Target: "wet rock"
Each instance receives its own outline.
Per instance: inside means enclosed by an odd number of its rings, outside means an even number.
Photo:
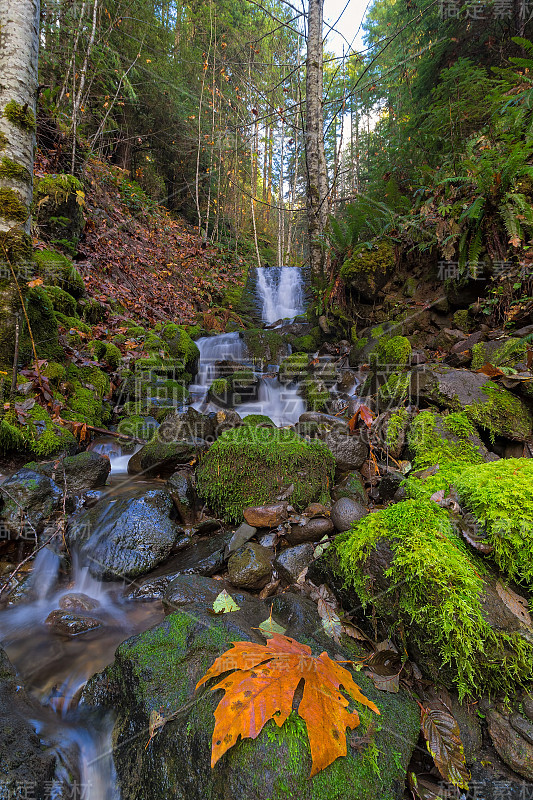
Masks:
[[[33,539],[35,534],[31,527],[40,530],[45,521],[59,505],[62,496],[62,492],[58,485],[48,477],[33,470],[23,468],[5,480],[0,486],[0,497],[2,504],[0,511],[0,528],[9,536],[16,537],[20,535],[24,538]]]
[[[331,514],[331,520],[337,531],[341,532],[349,530],[352,524],[359,521],[368,514],[368,509],[361,504],[347,497],[343,497],[335,502],[332,507]]]
[[[172,412],[165,417],[159,429],[159,435],[163,441],[168,443],[186,440],[192,441],[196,439],[201,439],[211,442],[215,439],[218,434],[218,423],[216,413],[203,414],[190,407],[185,412]]]
[[[512,727],[531,745],[533,745],[533,726],[532,722],[516,712],[510,714],[509,721]]]
[[[165,590],[163,597],[163,607],[166,615],[172,613],[182,607],[186,609],[193,605],[198,605],[206,609],[211,609],[217,596],[225,589],[240,607],[247,602],[257,602],[253,596],[222,581],[199,575],[180,574],[174,577]]]
[[[193,461],[203,452],[207,449],[208,445],[205,440],[198,438],[193,439],[167,442],[161,439],[163,423],[152,441],[141,448],[128,462],[128,474],[135,474],[141,473],[147,477],[164,476],[175,471],[178,466],[188,464]]]
[[[92,451],[87,451],[74,456],[68,456],[58,460],[43,462],[32,462],[25,465],[25,467],[48,477],[62,488],[66,480],[67,495],[79,495],[96,488],[104,486],[111,469],[110,461],[108,457]]]
[[[220,570],[223,565],[225,560],[224,553],[232,534],[219,535],[221,534],[205,539],[198,540],[194,539],[190,545],[175,556],[172,560],[172,569],[176,574],[180,573],[197,574],[209,576]]]
[[[275,547],[279,538],[278,532],[269,532],[258,536],[258,541],[261,546],[268,549],[273,550]]]
[[[70,546],[78,548],[82,562],[88,564],[91,574],[98,578],[111,579],[126,577],[136,577],[151,570],[168,557],[180,532],[172,517],[174,509],[171,499],[164,490],[152,490],[139,497],[121,497],[113,502],[102,502],[72,518],[68,526],[67,535]]]
[[[332,490],[332,497],[334,501],[346,497],[366,505],[368,504],[368,497],[362,477],[358,472],[354,471],[345,476]]]
[[[533,722],[533,694],[526,694],[523,699],[522,703],[524,712],[527,717]]]
[[[232,585],[243,588],[252,589],[261,589],[268,583],[272,575],[271,554],[269,551],[258,544],[248,542],[230,557],[228,564],[228,579]]]
[[[201,521],[196,525],[192,529],[195,534],[200,535],[206,535],[215,532],[221,528],[221,522],[217,519],[212,518],[208,518]]]
[[[342,418],[319,412],[307,411],[300,415],[299,420],[299,424],[308,423],[315,423],[318,425],[323,425],[348,430],[348,421]]]
[[[341,431],[334,429],[328,433],[325,438],[325,442],[334,456],[337,469],[343,471],[359,469],[367,459],[368,455],[368,445],[363,442],[357,435],[348,435],[348,432]]]
[[[509,438],[523,440],[530,435],[533,424],[532,415],[528,407],[520,398],[493,382],[485,375],[464,370],[452,368],[443,364],[437,365],[431,364],[415,368],[411,374],[410,394],[412,402],[422,400],[433,403],[442,408],[459,411],[464,410],[471,421],[490,430],[495,434]]]
[[[274,567],[282,578],[289,583],[294,583],[302,571],[311,564],[313,560],[314,548],[312,544],[307,543],[302,544],[286,548],[279,553],[274,561]]]
[[[175,472],[168,480],[166,484],[166,489],[170,496],[178,513],[179,518],[183,523],[188,524],[194,520],[194,491],[190,474],[184,471],[182,472]]]
[[[63,596],[59,601],[59,609],[66,611],[90,611],[99,607],[99,602],[85,594],[81,593],[71,593]]]
[[[288,513],[287,509],[288,505],[285,501],[261,506],[245,508],[243,513],[246,521],[249,525],[258,528],[271,528],[275,527],[288,518]]]
[[[37,733],[30,720],[38,718],[40,706],[27,695],[15,670],[4,651],[0,648],[0,717],[2,721],[0,725],[0,761],[1,767],[0,790],[2,798],[8,799],[20,797],[21,788],[28,788],[35,800],[45,800],[50,797],[50,786],[58,765],[58,757],[47,741]],[[60,797],[68,797],[66,793]]]
[[[395,695],[377,691],[365,674],[357,673],[356,679],[363,693],[378,704],[381,714],[374,741],[378,752],[378,771],[367,769],[366,749],[349,747],[346,757],[337,759],[325,772],[309,779],[311,760],[306,736],[294,736],[287,725],[278,730],[270,721],[257,738],[239,741],[212,770],[210,764],[214,711],[221,695],[210,691],[210,685],[195,694],[194,687],[214,659],[229,649],[233,641],[243,640],[265,644],[256,626],[271,615],[296,638],[304,636],[316,655],[326,650],[333,657],[350,661],[360,652],[355,645],[337,646],[324,633],[315,607],[305,598],[275,598],[264,603],[256,600],[244,604],[239,611],[215,616],[210,612],[205,594],[199,602],[192,602],[194,587],[183,592],[185,604],[158,626],[121,644],[117,651],[114,664],[91,680],[84,693],[84,704],[97,703],[114,710],[116,721],[113,735],[115,763],[122,800],[160,800],[162,796],[200,800],[223,797],[227,800],[269,800],[287,797],[287,789],[300,800],[323,800],[326,795],[371,800],[381,797],[401,800],[407,765],[418,738],[420,713],[416,704],[402,691]],[[146,745],[150,715],[154,708],[183,711]]]
[[[389,471],[387,474],[383,475],[378,487],[378,495],[381,502],[384,503],[390,502],[395,496],[406,476],[397,471]]]
[[[334,531],[334,527],[333,523],[329,517],[316,517],[309,520],[303,525],[291,525],[290,530],[284,535],[288,542],[294,545],[306,542],[315,542],[330,534]]]
[[[236,551],[240,548],[256,535],[258,529],[246,523],[242,523],[233,534],[231,538],[227,549],[226,556],[227,556]]]
[[[525,739],[519,732],[514,729],[509,720],[494,708],[489,708],[486,717],[490,738],[495,749],[505,763],[520,775],[528,780],[533,781],[533,745]]]
[[[73,614],[67,611],[56,610],[51,612],[45,620],[45,624],[55,633],[71,637],[79,635],[101,627],[102,623],[99,619]]]

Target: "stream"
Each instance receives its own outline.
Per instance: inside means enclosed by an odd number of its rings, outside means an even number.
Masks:
[[[31,722],[35,730],[54,745],[62,765],[49,792],[50,799],[62,797],[62,786],[69,783],[74,790],[69,796],[91,800],[119,800],[114,771],[111,740],[112,718],[99,716],[79,704],[80,693],[86,681],[113,661],[115,649],[122,641],[153,626],[164,618],[160,600],[136,601],[125,599],[124,582],[103,582],[94,578],[73,551],[70,573],[65,575],[60,556],[49,546],[38,552],[22,599],[0,609],[0,641],[22,678],[29,693],[40,702],[39,711]],[[204,413],[220,408],[207,398],[208,387],[216,376],[216,361],[227,360],[251,366],[259,378],[257,399],[237,406],[241,418],[251,414],[266,414],[278,425],[294,424],[305,409],[305,402],[298,394],[297,387],[281,385],[277,377],[278,365],[263,365],[260,371],[250,358],[238,332],[199,338],[200,361],[198,374],[190,388],[194,408]],[[257,299],[265,325],[271,325],[284,317],[293,318],[305,309],[301,272],[294,268],[257,270]],[[111,472],[105,489],[93,492],[99,503],[112,502],[118,497],[134,496],[153,488],[162,488],[161,482],[133,478],[127,474],[127,464],[133,452],[123,453],[116,440],[96,440],[90,448],[110,458]],[[97,627],[80,635],[62,636],[45,623],[50,613],[66,607],[73,596],[86,603],[87,611],[76,609],[76,614],[89,617]]]

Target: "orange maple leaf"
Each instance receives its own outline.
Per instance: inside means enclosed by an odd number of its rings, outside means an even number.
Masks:
[[[297,712],[306,722],[312,759],[311,777],[347,752],[346,728],[355,729],[359,724],[359,716],[356,710],[348,712],[349,701],[340,691],[340,687],[355,700],[379,714],[377,706],[363,695],[349,672],[324,652],[318,657],[313,656],[309,647],[279,633],[273,633],[266,645],[247,642],[234,642],[233,647],[217,659],[197,685],[196,690],[210,679],[235,669],[211,689],[222,689],[226,692],[215,711],[215,727],[213,733],[211,767],[215,765],[222,755],[236,743],[239,737],[255,739],[270,718],[281,728],[293,709],[293,697],[299,682],[304,679],[304,690]]]

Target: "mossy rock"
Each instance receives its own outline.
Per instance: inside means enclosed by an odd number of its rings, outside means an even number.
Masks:
[[[294,351],[312,354],[317,350],[320,344],[320,328],[314,328],[311,333],[299,336],[295,336],[289,337],[289,341]]]
[[[104,320],[107,312],[105,305],[93,298],[86,297],[78,300],[77,308],[79,316],[86,322],[92,325],[94,325]]]
[[[104,427],[111,417],[111,410],[107,402],[101,399],[98,395],[98,389],[85,387],[80,380],[72,380],[71,385],[73,390],[72,394],[68,399],[68,408],[64,410],[62,414],[64,418],[69,420],[87,423],[89,425],[97,427]]]
[[[80,331],[86,335],[90,335],[92,332],[91,328],[84,322],[76,317],[70,317],[66,315],[56,311],[56,318],[59,324],[68,329],[72,329],[76,331]]]
[[[254,362],[262,364],[274,364],[278,363],[283,355],[287,354],[288,348],[286,343],[280,333],[274,331],[259,329],[250,329],[243,332],[242,337],[249,353]]]
[[[85,285],[81,276],[71,260],[66,256],[61,253],[48,249],[43,250],[36,250],[33,257],[37,267],[38,276],[48,285],[57,285],[77,299],[81,298],[85,293]]]
[[[59,174],[57,175],[49,175],[36,179],[34,186],[35,219],[44,235],[50,239],[70,241],[75,248],[85,224],[82,208],[84,198],[82,185],[79,180],[69,174]]]
[[[61,382],[66,378],[66,369],[63,364],[51,361],[41,370],[41,374],[45,377],[48,378],[51,385],[57,388]]]
[[[251,414],[243,418],[242,424],[255,427],[268,427],[275,428],[276,426],[274,422],[267,415],[259,414]]]
[[[465,412],[454,412],[447,415],[440,415],[427,409],[418,414],[413,420],[407,437],[408,443],[415,460],[415,468],[420,469],[449,462],[460,463],[467,465],[481,464],[490,458],[487,449],[479,437],[477,431]]]
[[[385,417],[382,428],[384,435],[384,443],[386,448],[392,457],[398,459],[401,455],[405,445],[407,433],[410,421],[410,415],[408,411],[405,407],[400,407]]]
[[[378,292],[382,289],[392,276],[395,265],[395,254],[393,245],[387,241],[382,241],[370,249],[365,247],[357,248],[353,255],[343,263],[340,273],[342,279],[349,288],[360,295],[363,301],[370,302],[374,301]]]
[[[296,380],[301,380],[307,376],[309,372],[309,355],[305,352],[296,352],[285,358],[281,362],[279,368],[279,380],[283,383],[289,383]]]
[[[482,368],[487,363],[495,367],[504,368],[514,368],[517,363],[525,362],[527,347],[526,343],[523,339],[517,338],[508,338],[503,340],[496,340],[485,342],[479,342],[472,347],[472,362],[471,367],[473,370]]]
[[[186,372],[193,375],[197,372],[200,353],[198,347],[186,331],[185,327],[177,325],[173,323],[169,323],[162,328],[161,337],[166,344],[166,349],[172,357],[182,362],[182,372]]]
[[[352,327],[351,334],[353,345],[350,351],[349,358],[349,366],[354,367],[370,362],[372,355],[375,359],[378,346],[383,347],[383,342],[384,338],[393,338],[394,328],[394,324],[390,322],[384,322],[369,328],[363,329],[360,335],[357,334],[355,327]]]
[[[302,389],[303,395],[306,401],[308,410],[318,412],[327,411],[327,405],[330,399],[330,393],[325,383],[318,379],[314,378],[309,378],[302,383]]]
[[[475,515],[486,534],[487,540],[494,548],[491,557],[505,576],[533,590],[533,538],[531,534],[533,527],[533,460],[523,459],[502,459],[496,462],[470,467],[461,472],[455,484],[461,503]]]
[[[466,333],[470,333],[474,328],[475,323],[469,313],[468,309],[460,309],[454,313],[453,318],[453,327]]]
[[[58,286],[45,286],[42,287],[47,293],[52,303],[54,310],[68,317],[76,317],[77,303],[73,296],[66,292]]]
[[[449,513],[428,499],[417,498],[400,502],[366,517],[352,527],[352,531],[337,538],[334,545],[341,574],[363,604],[373,606],[375,618],[383,620],[389,632],[396,627],[401,638],[405,636],[410,654],[431,678],[456,687],[461,697],[471,694],[509,694],[533,678],[533,646],[526,628],[516,618],[508,630],[500,630],[488,614],[484,599],[493,591],[489,574],[479,558],[469,552],[461,536],[457,535]],[[394,592],[394,610],[391,609],[390,592]]]
[[[71,453],[77,449],[75,437],[67,428],[53,421],[46,409],[36,403],[30,411],[24,425],[20,425],[17,421],[14,412],[8,410],[0,423],[0,451],[6,454],[18,451],[28,451],[40,458],[44,458],[64,452]]]
[[[50,298],[41,285],[28,290],[26,297],[26,309],[38,357],[45,360],[61,361],[65,355],[63,349],[59,344],[58,338],[59,334],[57,321]],[[20,343],[19,356],[22,362],[30,362],[34,360],[34,352],[27,325],[23,325]]]
[[[290,504],[301,510],[314,501],[327,502],[334,469],[334,459],[327,446],[317,440],[308,442],[286,429],[274,429],[245,426],[224,432],[212,446],[201,462],[197,472],[198,492],[209,504],[213,511],[222,515],[229,521],[241,522],[244,507],[261,505],[275,500],[285,486],[295,485]]]
[[[409,394],[410,380],[410,373],[406,372],[400,372],[394,371],[378,389],[378,397],[380,409],[385,410],[389,408],[399,406],[407,400]]]
[[[408,339],[403,336],[384,336],[379,339],[371,362],[372,366],[378,367],[385,366],[406,367],[410,360],[412,352],[412,348]]]
[[[418,737],[420,713],[417,704],[402,690],[397,694],[379,692],[361,671],[353,675],[363,694],[373,700],[380,709],[379,717],[357,702],[361,723],[355,734],[367,739],[367,744],[347,748],[347,754],[310,779],[311,758],[305,722],[293,712],[280,729],[270,720],[255,740],[239,740],[212,769],[210,763],[215,709],[223,694],[211,691],[211,684],[195,694],[195,686],[216,658],[231,648],[232,641],[265,643],[256,626],[271,614],[286,628],[291,620],[308,618],[308,624],[290,628],[289,634],[310,647],[314,656],[326,651],[346,662],[359,659],[357,648],[346,641],[335,647],[321,631],[320,619],[310,603],[290,595],[266,604],[239,592],[240,611],[214,617],[199,599],[216,596],[216,581],[196,576],[193,588],[188,576],[180,576],[181,595],[192,597],[186,609],[170,614],[161,624],[119,646],[113,664],[91,680],[84,693],[84,702],[112,709],[116,718],[113,732],[114,758],[122,800],[159,800],[163,796],[191,800],[274,800],[340,800],[345,797],[360,800],[401,800],[407,767]],[[147,732],[151,713],[157,710],[165,717],[180,709],[184,711],[168,722],[147,745]]]
[[[89,343],[89,348],[97,360],[106,364],[114,371],[115,371],[119,368],[122,358],[121,352],[115,344],[100,340],[94,340]]]

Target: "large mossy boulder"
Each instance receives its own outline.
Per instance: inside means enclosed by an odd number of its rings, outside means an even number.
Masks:
[[[34,531],[41,529],[44,523],[59,506],[62,494],[59,485],[49,477],[31,469],[23,468],[6,479],[0,486],[0,525],[4,534],[3,539],[20,535],[29,539],[34,539]]]
[[[70,547],[78,551],[81,562],[88,565],[90,573],[95,577],[112,580],[136,577],[153,569],[168,557],[180,531],[174,520],[175,514],[173,502],[164,490],[151,490],[140,496],[123,496],[111,503],[101,502],[69,519],[67,537]]]
[[[498,593],[498,583],[477,554],[469,551],[458,531],[452,515],[429,499],[418,498],[403,501],[365,517],[348,533],[337,537],[334,547],[323,558],[334,561],[341,584],[351,586],[355,596],[351,600],[373,608],[372,618],[380,621],[388,633],[397,632],[400,642],[405,637],[410,655],[429,678],[457,688],[460,697],[471,694],[509,694],[533,678],[533,637],[521,614],[513,612]]]
[[[395,268],[395,254],[393,245],[387,241],[383,241],[369,249],[363,247],[359,248],[343,263],[340,274],[345,284],[360,296],[364,302],[375,302],[377,294],[391,278]]]
[[[108,457],[92,451],[87,451],[77,455],[46,462],[31,462],[25,465],[25,469],[30,469],[49,478],[61,486],[66,488],[66,493],[73,496],[80,495],[92,489],[104,486],[111,470],[111,465]]]
[[[281,358],[289,354],[290,348],[280,333],[275,330],[249,329],[243,332],[242,336],[248,352],[254,363],[266,365],[279,363]]]
[[[84,201],[83,187],[79,180],[70,174],[49,175],[36,179],[34,187],[34,201],[36,209],[36,220],[41,230],[48,238],[53,239],[62,243],[74,252],[85,223],[82,208]]]
[[[47,249],[43,250],[36,250],[33,256],[36,266],[36,274],[48,285],[58,286],[72,296],[77,299],[81,298],[85,293],[85,285],[81,276],[71,260],[63,254],[53,250]]]
[[[489,379],[486,375],[449,367],[443,364],[428,364],[415,368],[411,373],[410,390],[411,402],[418,404],[422,400],[453,411],[464,410],[470,420],[493,434],[512,439],[523,440],[531,435],[533,420],[532,414],[527,404],[523,400]]]
[[[158,626],[121,644],[113,664],[90,681],[84,693],[84,701],[110,707],[117,715],[113,735],[115,763],[122,800],[159,800],[163,796],[180,800],[283,800],[292,797],[308,800],[401,800],[407,766],[418,737],[419,715],[418,705],[401,690],[397,695],[378,691],[360,671],[354,676],[363,693],[379,706],[380,717],[356,703],[362,724],[352,735],[348,730],[348,742],[366,735],[367,744],[348,745],[348,753],[310,779],[311,761],[306,725],[294,712],[280,729],[270,720],[256,739],[239,740],[211,769],[211,747],[215,709],[223,693],[210,691],[210,683],[195,694],[196,684],[218,656],[227,651],[236,640],[266,643],[257,626],[270,616],[286,629],[286,634],[311,647],[314,656],[326,651],[331,657],[347,661],[361,657],[355,644],[345,640],[339,647],[323,633],[315,605],[305,598],[288,594],[267,602],[239,598],[240,611],[214,616],[204,602],[188,603],[186,609],[171,614]],[[156,711],[165,717],[175,714],[149,742],[150,717]],[[219,590],[214,580],[213,597]]]
[[[458,411],[443,415],[427,409],[418,414],[412,421],[407,436],[409,449],[415,460],[415,464],[418,469],[444,464],[451,462],[465,466],[484,463],[499,458],[489,452],[465,412]]]
[[[317,440],[307,441],[289,430],[246,426],[224,432],[202,458],[197,474],[197,486],[199,495],[208,502],[212,510],[229,520],[237,522],[242,521],[244,509],[249,506],[259,506],[274,501],[285,490],[291,487],[290,503],[301,510],[313,501],[328,502],[335,463],[333,456],[325,444]]]

